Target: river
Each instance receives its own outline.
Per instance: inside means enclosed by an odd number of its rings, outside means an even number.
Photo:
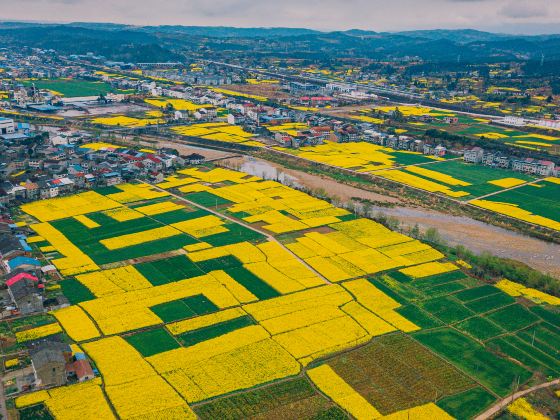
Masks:
[[[330,179],[300,171],[286,168],[278,164],[246,156],[223,161],[222,164],[262,178],[277,180],[286,185],[316,191],[323,191],[336,202],[347,203],[354,198],[366,199],[375,202],[391,203],[391,207],[372,207],[372,215],[380,212],[396,218],[407,227],[417,225],[423,230],[433,227],[437,229],[443,238],[451,245],[462,245],[476,253],[487,251],[495,255],[520,261],[538,270],[560,278],[560,245],[547,242],[475,220],[467,217],[451,215],[431,209],[411,207],[394,198],[346,185]]]

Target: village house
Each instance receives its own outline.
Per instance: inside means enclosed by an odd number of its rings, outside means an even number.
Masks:
[[[554,162],[543,160],[539,160],[531,158],[524,159],[512,159],[512,170],[533,174],[543,176],[549,176],[553,175],[555,168]]]
[[[37,277],[25,272],[20,272],[14,276],[11,276],[6,282],[9,295],[12,301],[22,315],[25,315],[44,311],[43,302],[43,290],[44,286]]]
[[[186,163],[190,165],[199,165],[204,163],[205,162],[205,158],[204,156],[197,153],[193,153],[184,157]]]
[[[36,384],[37,387],[60,386],[67,384],[67,372],[66,368],[67,364],[72,363],[72,353],[68,344],[48,340],[38,344],[36,347],[31,349],[30,353],[32,366]]]
[[[473,147],[475,148],[464,150],[463,159],[465,162],[470,163],[478,164],[482,162],[483,154],[484,156],[484,151],[482,148],[478,147]]]

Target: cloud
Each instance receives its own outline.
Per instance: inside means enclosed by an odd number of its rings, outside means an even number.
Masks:
[[[517,19],[542,18],[549,16],[549,11],[547,5],[538,1],[520,0],[510,1],[499,10],[499,15],[503,16],[507,18]]]
[[[165,0],[159,1],[149,0],[0,0],[1,18],[10,20],[111,22],[144,25],[170,24],[175,25],[257,27],[304,27],[323,30],[336,30],[353,28],[380,31],[393,31],[417,29],[460,28],[491,29],[519,23],[532,23],[538,32],[540,24],[560,24],[560,0],[356,0]]]

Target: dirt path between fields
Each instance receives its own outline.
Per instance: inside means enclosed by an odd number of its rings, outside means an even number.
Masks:
[[[560,379],[557,379],[543,384],[537,385],[525,390],[517,392],[503,399],[497,403],[475,418],[475,420],[485,420],[491,417],[519,398],[520,398],[534,391],[545,388],[560,384]]]
[[[172,192],[163,189],[151,184],[148,184],[160,191],[168,193],[174,197],[187,203],[190,205],[209,212],[221,218],[243,226],[265,236],[270,242],[275,242],[302,264],[315,274],[328,285],[332,283],[320,273],[317,271],[301,258],[270,234],[254,227],[231,216],[219,212],[210,208],[200,205]],[[144,181],[138,180],[138,181],[146,184]]]

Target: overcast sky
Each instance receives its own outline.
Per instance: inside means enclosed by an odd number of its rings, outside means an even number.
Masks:
[[[560,0],[0,0],[1,20],[33,20],[67,22],[73,21],[110,22],[143,25],[171,24],[178,25],[261,27],[281,26],[290,27],[303,27],[324,30],[332,30],[356,28],[380,31],[395,31],[417,29],[450,28],[470,28],[515,33],[560,33]]]

